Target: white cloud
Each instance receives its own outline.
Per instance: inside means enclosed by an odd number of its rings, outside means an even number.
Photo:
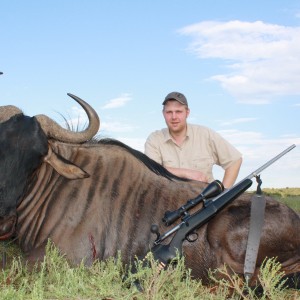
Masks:
[[[135,127],[129,124],[123,123],[125,122],[113,121],[102,121],[100,127],[101,125],[100,131],[102,132],[104,131],[114,133],[120,132],[118,133],[130,132],[134,131]]]
[[[227,121],[220,121],[220,125],[223,126],[229,126],[237,124],[245,123],[250,122],[257,120],[257,118],[236,118],[238,119],[234,119]]]
[[[254,145],[263,143],[265,140],[262,133],[261,132],[249,131],[242,131],[234,129],[230,129],[228,130],[218,130],[218,133],[227,140],[231,143],[236,146],[240,149],[245,147],[245,145]]]
[[[300,27],[291,27],[265,23],[260,21],[254,22],[230,21],[228,22],[203,22],[182,28],[179,32],[184,35],[191,36],[193,40],[189,46],[188,50],[200,58],[208,58],[223,59],[227,64],[228,72],[225,74],[217,74],[211,77],[212,80],[219,81],[222,86],[240,102],[255,104],[264,104],[268,103],[278,96],[287,95],[300,95]]]
[[[68,124],[71,130],[76,131],[80,131],[87,127],[88,125],[88,119],[86,113],[83,109],[76,106],[72,106],[68,116],[62,116]],[[61,126],[66,127],[66,123],[63,121],[59,123],[61,123]]]
[[[144,152],[144,146],[146,139],[140,138],[134,138],[118,137],[117,139],[128,145],[133,148],[142,152]]]
[[[118,108],[124,106],[127,102],[131,100],[131,95],[127,93],[125,93],[120,96],[116,98],[114,98],[108,101],[102,108],[103,109],[111,109]]]
[[[110,137],[116,133],[123,133],[135,131],[136,127],[130,124],[126,123],[126,121],[117,121],[108,117],[104,120],[106,118],[100,118],[100,130],[98,134]],[[78,108],[77,106],[73,106],[70,113],[69,117],[66,117],[66,121],[67,121],[71,129],[75,131],[78,130],[82,130],[88,126],[88,118],[85,112],[82,108]],[[64,128],[66,124],[63,122],[60,123]]]
[[[260,132],[232,130],[221,130],[223,131],[218,131],[223,137],[237,147],[237,148],[243,155],[243,162],[237,182],[244,178],[256,170],[293,144],[297,146],[262,172],[263,187],[275,187],[279,188],[290,187],[299,187],[300,153],[300,138],[293,135],[287,135],[274,139],[267,138]],[[214,167],[214,175],[217,180],[223,177],[223,172],[219,167]],[[252,189],[255,189],[255,184],[253,184]]]

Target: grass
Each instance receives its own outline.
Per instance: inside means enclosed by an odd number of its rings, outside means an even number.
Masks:
[[[300,212],[300,188],[295,188],[275,189],[271,188],[273,189],[268,188],[270,189],[263,189],[264,194],[269,195],[273,197],[279,201],[286,204],[288,206],[295,210],[295,211]]]
[[[22,254],[17,247],[7,242],[0,242],[0,253],[7,250],[7,256],[12,259],[5,270],[0,271],[0,299],[24,299],[77,299],[101,299],[105,300],[122,299],[131,299],[135,300],[146,299],[153,300],[172,299],[245,299],[249,300],[264,299],[287,299],[300,300],[300,291],[284,288],[283,274],[280,270],[280,266],[275,259],[266,260],[261,268],[259,279],[262,290],[258,291],[249,288],[237,274],[229,275],[225,266],[217,271],[223,275],[224,279],[217,279],[215,271],[210,273],[212,286],[205,286],[199,281],[192,278],[189,270],[184,269],[184,259],[179,259],[176,266],[160,272],[159,268],[150,255],[151,268],[143,268],[141,262],[137,262],[137,272],[133,274],[129,272],[124,278],[125,270],[121,260],[121,254],[115,259],[111,258],[106,261],[96,261],[92,266],[87,267],[83,264],[76,267],[70,266],[68,262],[50,242],[47,246],[47,254],[43,262],[32,269],[27,268],[22,259]],[[287,201],[293,207],[299,207],[300,189],[297,189],[296,195],[289,195],[295,191],[289,191],[283,198],[278,191],[263,191],[277,198],[281,201]],[[137,279],[143,288],[142,293],[134,283]]]
[[[281,189],[269,188],[263,189],[263,191],[265,194],[279,196],[282,198],[293,196],[296,197],[300,197],[300,188],[290,188],[286,187],[288,188],[279,188]]]
[[[136,273],[129,273],[124,280],[125,269],[121,262],[121,256],[115,259],[112,258],[104,262],[96,261],[91,267],[87,267],[82,264],[76,267],[71,267],[67,261],[52,244],[48,243],[46,257],[39,267],[37,266],[30,270],[18,259],[14,259],[10,267],[2,271],[0,275],[1,293],[1,299],[30,299],[34,300],[47,299],[132,299],[136,300],[143,299],[155,300],[166,299],[204,299],[275,299],[300,299],[300,294],[296,291],[286,289],[281,281],[284,275],[280,271],[280,266],[275,259],[267,260],[262,267],[259,279],[264,291],[257,295],[255,290],[250,289],[236,274],[232,275],[228,274],[225,267],[219,270],[226,278],[220,281],[213,277],[215,273],[211,273],[211,278],[215,285],[209,287],[202,285],[201,281],[192,279],[189,271],[184,268],[184,259],[179,259],[177,265],[161,272],[150,254],[149,257],[152,267],[142,267],[142,263],[138,261]],[[138,279],[144,291],[139,291],[133,282]]]

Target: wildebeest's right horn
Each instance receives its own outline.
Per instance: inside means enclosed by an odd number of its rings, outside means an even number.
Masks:
[[[19,108],[16,107],[11,105],[6,105],[8,106],[1,106],[0,109],[0,123],[3,122],[4,122],[9,119],[13,116],[19,114],[23,113],[22,112]]]
[[[54,138],[60,141],[74,143],[81,143],[91,139],[98,131],[100,126],[100,121],[98,116],[95,110],[88,104],[84,101],[78,97],[69,93],[67,94],[80,104],[87,114],[89,119],[89,123],[88,127],[84,130],[80,132],[74,132],[66,129],[62,127],[50,118],[44,115],[39,115],[35,116],[43,130],[48,137]]]

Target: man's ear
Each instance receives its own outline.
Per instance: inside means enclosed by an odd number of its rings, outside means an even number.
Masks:
[[[187,106],[186,110],[187,114],[187,118],[188,117],[190,113],[190,110]]]

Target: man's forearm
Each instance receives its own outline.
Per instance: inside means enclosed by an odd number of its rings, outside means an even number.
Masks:
[[[187,178],[190,179],[204,182],[208,182],[208,180],[207,176],[203,173],[199,171],[187,169],[181,168],[177,168],[167,167],[167,170],[173,174],[179,177]]]
[[[223,181],[224,182],[222,182],[225,188],[230,188],[235,182],[239,172],[241,164],[242,164],[242,158],[240,158],[240,159],[234,162],[231,166],[226,169],[224,174]]]

